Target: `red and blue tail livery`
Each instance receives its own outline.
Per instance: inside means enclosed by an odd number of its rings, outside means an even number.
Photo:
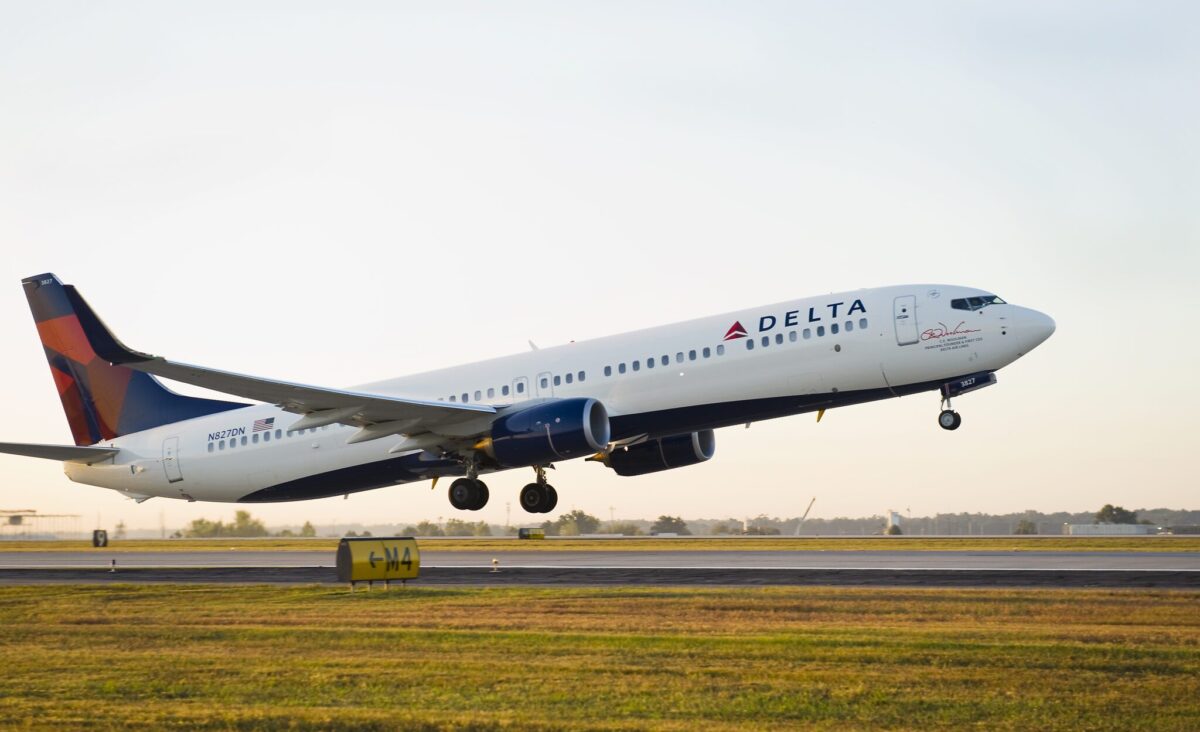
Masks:
[[[153,376],[109,363],[96,355],[85,331],[83,322],[96,322],[96,316],[71,285],[64,285],[51,273],[23,279],[23,285],[63,408],[76,445],[91,445],[168,424],[244,407],[247,404],[181,396],[163,387]]]
[[[73,287],[46,273],[25,279],[23,284],[75,445],[0,443],[0,452],[62,461],[71,481],[112,489],[139,501],[153,497],[232,502],[300,501],[451,476],[447,497],[457,510],[479,510],[491,495],[483,476],[530,468],[535,479],[518,490],[519,505],[531,513],[547,513],[557,506],[557,492],[545,479],[553,463],[584,457],[627,477],[703,464],[715,456],[715,429],[922,393],[936,393],[938,426],[955,431],[962,422],[950,401],[997,382],[995,372],[1021,358],[1052,335],[1055,321],[1040,312],[1008,303],[987,291],[952,285],[898,285],[795,300],[457,366],[346,389],[296,383],[177,362],[125,347]],[[158,377],[229,394],[252,403],[184,397],[164,388]],[[352,355],[369,359],[369,349]]]

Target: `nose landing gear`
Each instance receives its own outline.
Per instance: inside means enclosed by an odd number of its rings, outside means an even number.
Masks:
[[[531,513],[548,513],[556,507],[558,499],[556,490],[546,482],[545,470],[543,466],[534,466],[537,476],[535,483],[528,484],[520,491],[519,500],[522,508]]]
[[[948,408],[942,410],[938,417],[939,426],[946,430],[956,430],[961,424],[961,416],[956,412]]]
[[[962,395],[995,384],[997,380],[994,372],[981,372],[973,374],[942,384],[940,388],[942,410],[938,417],[938,425],[945,430],[956,430],[961,424],[962,420],[960,415],[951,408],[951,397]]]

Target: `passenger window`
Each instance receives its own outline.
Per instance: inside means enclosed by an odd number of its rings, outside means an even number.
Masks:
[[[782,344],[784,340],[784,337],[782,333],[780,333],[775,335],[776,344]]]
[[[761,340],[762,340],[762,347],[766,347],[770,345],[770,337],[768,336],[763,336]]]
[[[479,402],[482,398],[482,393],[480,390],[476,390],[473,397],[474,401]]]
[[[844,326],[846,332],[850,332],[854,330],[854,325],[852,321],[847,321]]]
[[[716,352],[718,356],[724,355],[725,351],[725,347],[722,343],[716,347]],[[706,356],[707,358],[707,353]]]
[[[282,430],[278,429],[276,430],[275,431],[275,437],[277,440],[282,438]]]
[[[655,358],[653,357],[649,357],[647,361],[647,368],[654,368],[656,364],[655,362]]]
[[[525,389],[525,384],[522,380],[522,382],[518,382],[516,387],[517,393],[524,393]]]
[[[868,326],[867,324],[868,322],[866,318],[861,318],[859,322],[859,325],[860,329],[864,329],[865,330]]]
[[[214,443],[210,442],[208,444],[208,452],[214,452],[215,448],[215,447]]]
[[[805,339],[809,339],[813,336],[812,335],[811,329],[807,328],[806,327],[803,331],[803,338]]]
[[[487,391],[487,397],[490,399],[494,398],[495,394],[495,389],[490,387],[489,387]]]
[[[241,436],[240,441],[241,446],[246,446],[248,443],[248,439],[245,435]]]
[[[457,397],[453,395],[452,394],[449,398],[449,401],[452,402],[456,403],[457,401]]]
[[[620,362],[622,363],[619,363],[618,370],[620,374],[622,374],[626,373],[626,365],[624,362]]]
[[[461,399],[462,403],[469,403],[469,393],[464,393],[461,395]]]
[[[684,360],[684,356],[683,352],[677,352],[676,357],[675,355],[676,363],[682,363]]]
[[[830,334],[834,335],[838,334],[839,330],[839,326],[836,322],[830,325]]]
[[[224,450],[226,446],[225,440],[221,440],[218,444],[218,449],[220,450]]]
[[[252,440],[251,440],[254,444],[258,444],[259,440],[259,434],[255,432],[252,436]]]
[[[271,439],[271,431],[267,431],[263,433],[262,438],[264,442],[269,442]]]
[[[605,377],[610,377],[612,374],[612,367],[607,365],[604,368],[604,373]]]
[[[708,347],[704,347],[702,351],[702,356],[706,359],[710,357],[711,353],[710,348]]]
[[[567,384],[569,384],[573,383],[573,376],[571,373],[567,373],[565,377],[565,380]]]
[[[632,362],[632,370],[636,372],[640,370],[640,363],[637,359]]]
[[[544,388],[548,388],[549,384],[548,379],[544,377],[543,377],[541,378],[540,379],[540,387],[544,389]]]
[[[797,342],[797,332],[795,331],[790,331],[789,334],[789,341],[795,343],[793,342]]]
[[[504,385],[503,387],[502,385],[501,392],[502,396],[508,396],[510,392],[510,388],[508,385]]]
[[[697,358],[697,352],[694,350],[689,350],[688,355],[688,361],[695,361]]]
[[[751,337],[745,340],[747,350],[753,350],[755,346],[755,342]]]
[[[561,376],[556,374],[553,378],[553,382],[555,386],[560,386],[562,382]]]
[[[668,355],[662,355],[660,359],[660,364],[665,367],[665,366],[669,365],[670,360]]]
[[[823,325],[822,326],[818,326],[816,330],[816,333],[818,337],[823,337],[825,334],[825,329]]]
[[[579,371],[578,374],[578,381],[580,382],[584,382],[586,378],[586,374],[585,371]]]

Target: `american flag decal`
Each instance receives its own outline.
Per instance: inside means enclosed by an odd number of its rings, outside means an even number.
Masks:
[[[258,432],[267,431],[273,428],[275,417],[257,420],[253,424],[252,432],[256,433]]]

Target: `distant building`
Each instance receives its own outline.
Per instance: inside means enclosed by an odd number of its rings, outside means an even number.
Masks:
[[[1200,535],[1200,525],[1186,525],[1180,526],[1169,527],[1165,529],[1166,533],[1178,535]]]
[[[1064,524],[1064,533],[1069,535],[1092,536],[1111,536],[1152,535],[1158,533],[1157,527],[1152,525],[1138,524]]]

